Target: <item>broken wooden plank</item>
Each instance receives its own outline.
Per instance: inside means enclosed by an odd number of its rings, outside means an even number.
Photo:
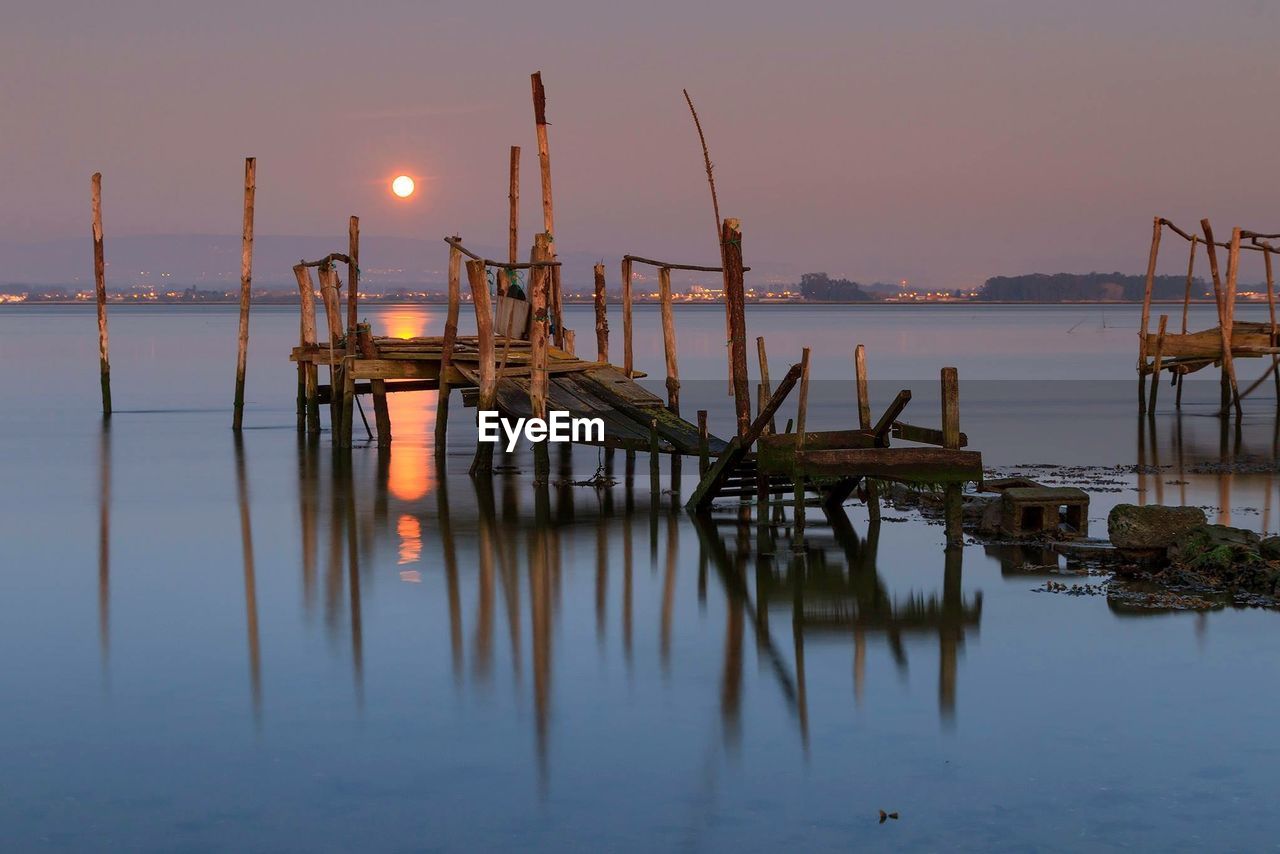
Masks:
[[[897,439],[942,447],[945,443],[943,431],[938,429],[922,427],[895,420],[892,426],[891,434],[893,438]],[[959,447],[967,447],[968,441],[967,434],[960,432],[959,437]]]
[[[806,451],[796,455],[793,469],[808,476],[861,477],[891,480],[921,484],[980,482],[982,477],[982,460],[980,452],[934,448],[877,448],[837,450]]]

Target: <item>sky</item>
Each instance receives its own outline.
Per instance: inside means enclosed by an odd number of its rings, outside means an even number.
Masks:
[[[1280,7],[1262,2],[915,0],[892,2],[566,2],[332,2],[325,0],[42,2],[7,7],[0,39],[0,238],[5,246],[84,238],[89,233],[89,177],[102,171],[107,236],[239,233],[244,156],[257,156],[257,234],[344,237],[348,214],[359,214],[366,236],[418,238],[443,261],[445,233],[497,252],[505,245],[508,146],[523,146],[521,246],[525,252],[541,219],[529,74],[540,69],[547,89],[558,247],[614,263],[624,252],[693,263],[715,263],[717,236],[697,138],[680,90],[687,87],[699,109],[715,166],[722,215],[742,219],[746,262],[777,279],[817,270],[866,282],[906,279],[923,286],[965,287],[991,276],[1034,272],[1143,271],[1155,214],[1190,227],[1205,215],[1226,235],[1233,226],[1280,232],[1274,197]],[[388,182],[402,171],[419,179],[419,192],[407,203],[392,197]],[[1184,252],[1164,254],[1161,272],[1185,270]]]

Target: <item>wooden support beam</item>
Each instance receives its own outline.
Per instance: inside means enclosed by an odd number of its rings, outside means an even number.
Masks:
[[[680,387],[676,339],[672,306],[670,270],[662,267],[659,271],[659,293],[666,373],[666,385],[668,401],[668,409],[674,414],[679,415],[679,391]]]
[[[1152,382],[1148,407],[1148,413],[1155,413],[1161,378],[1160,376],[1163,366],[1163,353],[1168,317],[1162,313],[1159,318],[1157,338],[1153,356],[1152,369]]]
[[[450,389],[448,375],[457,336],[457,328],[460,306],[460,286],[462,253],[459,247],[451,243],[448,267],[448,300],[440,367],[440,387],[437,400],[437,413],[434,428],[434,448],[437,455],[443,455],[447,448],[447,432]]]
[[[796,419],[796,448],[798,453],[803,453],[805,447],[809,382],[809,370],[810,348],[802,348],[801,368]],[[806,477],[800,471],[793,471],[793,550],[804,551],[805,508],[805,499]],[[762,480],[762,473],[757,470],[757,484]]]
[[[243,421],[244,395],[249,329],[249,318],[251,295],[252,261],[254,234],[254,200],[256,188],[256,158],[248,157],[245,161],[242,237],[241,273],[240,280],[241,288],[240,299],[236,372],[233,411],[233,430],[241,430]]]
[[[905,389],[900,391],[893,401],[871,430],[876,438],[876,444],[880,447],[886,447],[888,443],[888,437],[893,424],[906,406],[910,401],[912,396],[910,391]]]
[[[710,465],[709,452],[708,410],[697,410],[697,421],[699,433],[699,478],[704,477]]]
[[[742,234],[739,220],[731,218],[724,220],[721,235],[723,258],[725,296],[728,307],[729,325],[730,373],[737,419],[737,434],[742,437],[747,431],[751,422],[750,392],[747,373],[744,282],[743,275]]]
[[[758,397],[758,413],[763,412],[765,404],[772,394],[765,340],[763,336],[758,336],[756,340],[761,382]],[[777,433],[776,418],[771,418],[767,428],[768,433]]]
[[[112,413],[110,381],[109,342],[106,301],[104,238],[101,201],[101,173],[95,172],[91,178],[92,233],[100,365],[100,381],[103,415],[109,417]]]
[[[899,421],[895,421],[891,429],[891,434],[893,438],[905,441],[944,447],[945,443],[943,430],[918,426]],[[968,447],[968,435],[962,432],[959,435],[959,448]],[[868,435],[872,435],[868,429]]]

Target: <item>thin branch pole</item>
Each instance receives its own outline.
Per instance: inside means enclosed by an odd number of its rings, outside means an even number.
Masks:
[[[238,431],[242,429],[251,294],[252,260],[254,233],[254,203],[256,187],[256,157],[245,158],[241,272],[241,287],[239,313],[238,344],[233,413],[233,430]]]
[[[349,338],[354,341],[355,328],[358,321],[359,265],[359,217],[351,216],[349,220],[348,284],[348,310],[347,325]]]
[[[1160,217],[1155,217],[1153,224],[1153,231],[1146,277],[1141,318],[1139,357],[1138,362],[1139,386],[1139,413],[1145,412],[1146,404],[1146,382],[1148,347],[1148,335],[1150,311],[1163,221]]]
[[[516,264],[518,260],[518,250],[519,204],[520,192],[519,179],[521,150],[520,146],[510,146],[509,178],[509,218],[508,241],[508,259],[511,264]]]
[[[92,231],[100,365],[100,379],[103,413],[108,418],[112,413],[110,382],[109,345],[106,300],[104,238],[101,203],[101,173],[94,173],[91,178]]]

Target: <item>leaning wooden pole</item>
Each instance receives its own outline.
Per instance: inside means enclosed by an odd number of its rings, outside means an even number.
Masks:
[[[254,232],[254,201],[256,186],[256,158],[248,156],[245,160],[242,241],[241,274],[237,361],[233,413],[233,430],[242,429],[249,329],[249,317],[251,297],[252,263]]]
[[[497,384],[493,316],[484,260],[472,260],[467,262],[467,272],[476,316],[479,384],[479,393],[477,405],[477,412],[494,411],[496,404],[496,388]],[[470,472],[472,475],[489,472],[492,468],[494,445],[490,442],[478,441]]]
[[[1141,319],[1139,357],[1138,361],[1139,389],[1138,395],[1140,414],[1146,410],[1146,382],[1148,347],[1148,335],[1150,311],[1163,221],[1160,217],[1155,217],[1144,291]]]
[[[747,372],[744,277],[742,249],[742,233],[739,219],[729,218],[724,221],[721,235],[725,294],[730,310],[730,377],[733,387],[737,420],[737,433],[740,437],[746,433],[751,423],[750,393]]]
[[[101,203],[101,173],[94,173],[91,178],[91,195],[94,268],[100,363],[100,380],[103,412],[104,416],[110,416],[112,412],[110,381],[109,342],[106,306],[105,261]]]
[[[1232,352],[1234,333],[1234,317],[1238,286],[1238,278],[1242,232],[1240,228],[1233,228],[1228,257],[1227,284],[1224,311],[1226,322],[1224,327],[1225,339],[1223,361],[1237,418],[1242,417],[1242,405],[1234,365],[1234,356]],[[1225,405],[1220,415],[1228,415]]]
[[[809,385],[809,370],[810,348],[802,348],[799,394],[797,405],[795,454],[797,462],[804,453],[807,434],[807,412]],[[794,474],[793,511],[794,523],[793,548],[800,551],[804,550],[805,500],[806,478],[797,468]],[[764,472],[757,470],[758,483],[767,476]]]
[[[668,401],[668,410],[674,414],[679,416],[679,391],[680,387],[677,350],[673,313],[670,274],[670,268],[662,267],[659,271],[659,294],[666,374],[666,385]]]
[[[607,363],[609,347],[608,342],[609,329],[607,315],[607,300],[604,264],[595,264],[593,271],[594,289],[595,327],[597,343],[597,354],[596,358],[598,362]]]
[[[1225,291],[1220,273],[1212,228],[1209,219],[1201,219],[1201,226],[1204,233],[1216,303],[1222,352],[1221,363],[1220,394],[1220,414],[1225,414],[1230,405],[1231,393],[1228,364],[1230,357],[1231,336],[1227,326]]]

